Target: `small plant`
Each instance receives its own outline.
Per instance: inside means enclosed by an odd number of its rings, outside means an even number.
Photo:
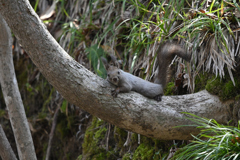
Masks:
[[[184,37],[190,45],[192,49],[192,56],[196,58],[198,62],[194,64],[195,71],[196,76],[201,69],[206,71],[210,71],[221,78],[224,78],[226,70],[225,69],[226,67],[232,81],[235,87],[235,83],[232,71],[235,65],[235,56],[239,53],[234,48],[233,43],[228,43],[233,41],[237,36],[233,33],[236,29],[237,24],[239,20],[233,13],[235,12],[239,12],[239,6],[237,3],[230,1],[206,1],[206,0],[199,3],[193,3],[196,5],[188,11],[190,12],[184,13],[185,19],[183,18],[184,21],[183,26],[175,35],[177,35],[180,37]]]
[[[208,160],[211,159],[217,160],[221,159],[228,160],[235,160],[240,159],[240,126],[236,127],[231,126],[227,126],[219,124],[214,120],[212,119],[202,118],[192,114],[188,113],[185,114],[187,114],[193,117],[194,118],[186,118],[196,123],[197,128],[201,129],[201,131],[199,135],[198,136],[193,136],[194,140],[190,143],[182,148],[178,150],[178,152],[174,155],[173,159],[177,160],[200,159]]]
[[[100,47],[96,46],[98,45],[96,44],[92,46],[86,49],[86,50],[88,53],[88,58],[90,61],[92,67],[93,65],[93,68],[96,74],[97,74],[101,77],[106,78],[104,77],[106,74],[106,70],[105,70],[103,65],[101,61],[100,62],[100,57],[104,56],[105,55],[104,50]]]

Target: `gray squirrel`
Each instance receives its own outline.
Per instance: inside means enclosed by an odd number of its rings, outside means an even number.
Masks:
[[[139,93],[149,98],[155,99],[157,101],[161,101],[162,99],[163,94],[163,90],[166,84],[167,74],[167,69],[174,57],[176,55],[182,58],[187,61],[190,61],[191,57],[191,54],[189,54],[182,48],[178,45],[169,43],[165,43],[158,49],[158,53],[157,57],[159,70],[157,77],[154,81],[154,83],[144,80],[138,77],[124,71],[120,69],[120,65],[115,56],[111,55],[110,54],[111,60],[110,64],[106,59],[102,57],[101,59],[107,72],[107,80],[114,85],[117,86],[115,90],[112,91],[112,95],[113,97],[117,97],[118,93],[134,91]]]

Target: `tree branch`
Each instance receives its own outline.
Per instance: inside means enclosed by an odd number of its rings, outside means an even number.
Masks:
[[[36,155],[27,119],[25,113],[24,107],[22,101],[18,87],[14,69],[12,53],[12,37],[11,32],[6,23],[0,14],[0,34],[1,32],[0,41],[0,81],[4,98],[8,111],[17,146],[19,157],[21,159],[29,159],[33,160],[36,159]]]
[[[60,108],[60,104],[58,104],[56,111],[55,111],[52,123],[51,132],[50,132],[48,144],[46,156],[45,160],[49,160],[50,158],[52,144],[53,138],[57,124],[58,113],[59,113]]]
[[[221,102],[216,96],[210,95],[206,90],[198,93],[180,96],[164,96],[161,103],[156,102],[133,92],[119,95],[118,98],[112,98],[110,91],[112,87],[109,83],[95,75],[71,58],[59,45],[49,33],[32,8],[27,0],[0,0],[0,12],[4,17],[10,27],[32,60],[46,78],[61,94],[65,99],[92,114],[119,127],[144,135],[161,139],[187,139],[191,138],[191,134],[198,133],[197,129],[193,127],[189,127],[173,128],[174,126],[190,124],[190,122],[186,120],[181,112],[189,112],[197,115],[215,119],[220,123],[227,123],[229,119],[227,109],[228,105]]]
[[[2,159],[7,160],[17,160],[17,159],[11,147],[10,143],[9,143],[7,138],[1,125],[0,126],[0,154]]]

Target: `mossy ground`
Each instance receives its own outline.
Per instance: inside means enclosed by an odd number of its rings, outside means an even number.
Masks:
[[[129,146],[124,146],[127,136],[127,131],[126,131],[115,126],[111,127],[110,134],[109,133],[109,124],[95,117],[93,117],[91,125],[90,124],[85,133],[84,142],[82,146],[83,148],[83,154],[78,157],[79,160],[83,159],[88,160],[94,160],[92,159],[99,160],[114,160],[120,158],[124,160],[148,160],[152,159],[156,160],[160,159],[165,156],[168,151],[170,147],[171,142],[164,142],[157,140],[145,137],[146,136],[140,136],[140,144],[138,144],[138,134],[133,133],[131,136]],[[108,145],[106,140],[108,135],[109,135]],[[108,148],[105,147],[108,146]]]
[[[221,99],[219,100],[225,101],[231,99],[238,99],[240,96],[240,77],[238,73],[236,72],[234,75],[235,86],[233,83],[229,76],[230,75],[227,75],[223,78],[217,77],[214,75],[210,73],[204,73],[198,74],[196,78],[195,79],[195,91],[193,92],[197,92],[205,89],[210,93],[216,95]]]
[[[174,82],[169,82],[166,87],[164,91],[165,91],[164,94],[165,95],[174,95],[175,86]]]
[[[106,147],[106,139],[105,137],[107,132],[106,123],[96,117],[94,117],[91,124],[87,129],[85,133],[84,142],[82,145],[83,149],[83,155],[84,159],[88,159],[90,160],[94,159],[99,160],[103,160],[107,159],[111,157],[111,150],[108,150]]]
[[[211,93],[219,96],[220,100],[224,101],[230,99],[232,99],[238,96],[239,98],[240,90],[240,80],[239,78],[235,78],[235,86],[233,83],[230,79],[221,79],[218,77],[213,77],[207,81],[207,83],[205,87],[207,91]]]

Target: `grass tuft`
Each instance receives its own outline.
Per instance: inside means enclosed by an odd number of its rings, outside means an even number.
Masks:
[[[210,159],[218,160],[220,159],[227,160],[240,159],[240,127],[226,126],[218,123],[214,120],[212,119],[202,118],[198,116],[188,113],[184,113],[188,115],[187,119],[191,120],[192,121],[196,124],[195,126],[201,130],[200,134],[196,136],[192,135],[194,139],[187,145],[177,151],[173,158],[174,160],[178,160],[199,159],[209,160]]]

